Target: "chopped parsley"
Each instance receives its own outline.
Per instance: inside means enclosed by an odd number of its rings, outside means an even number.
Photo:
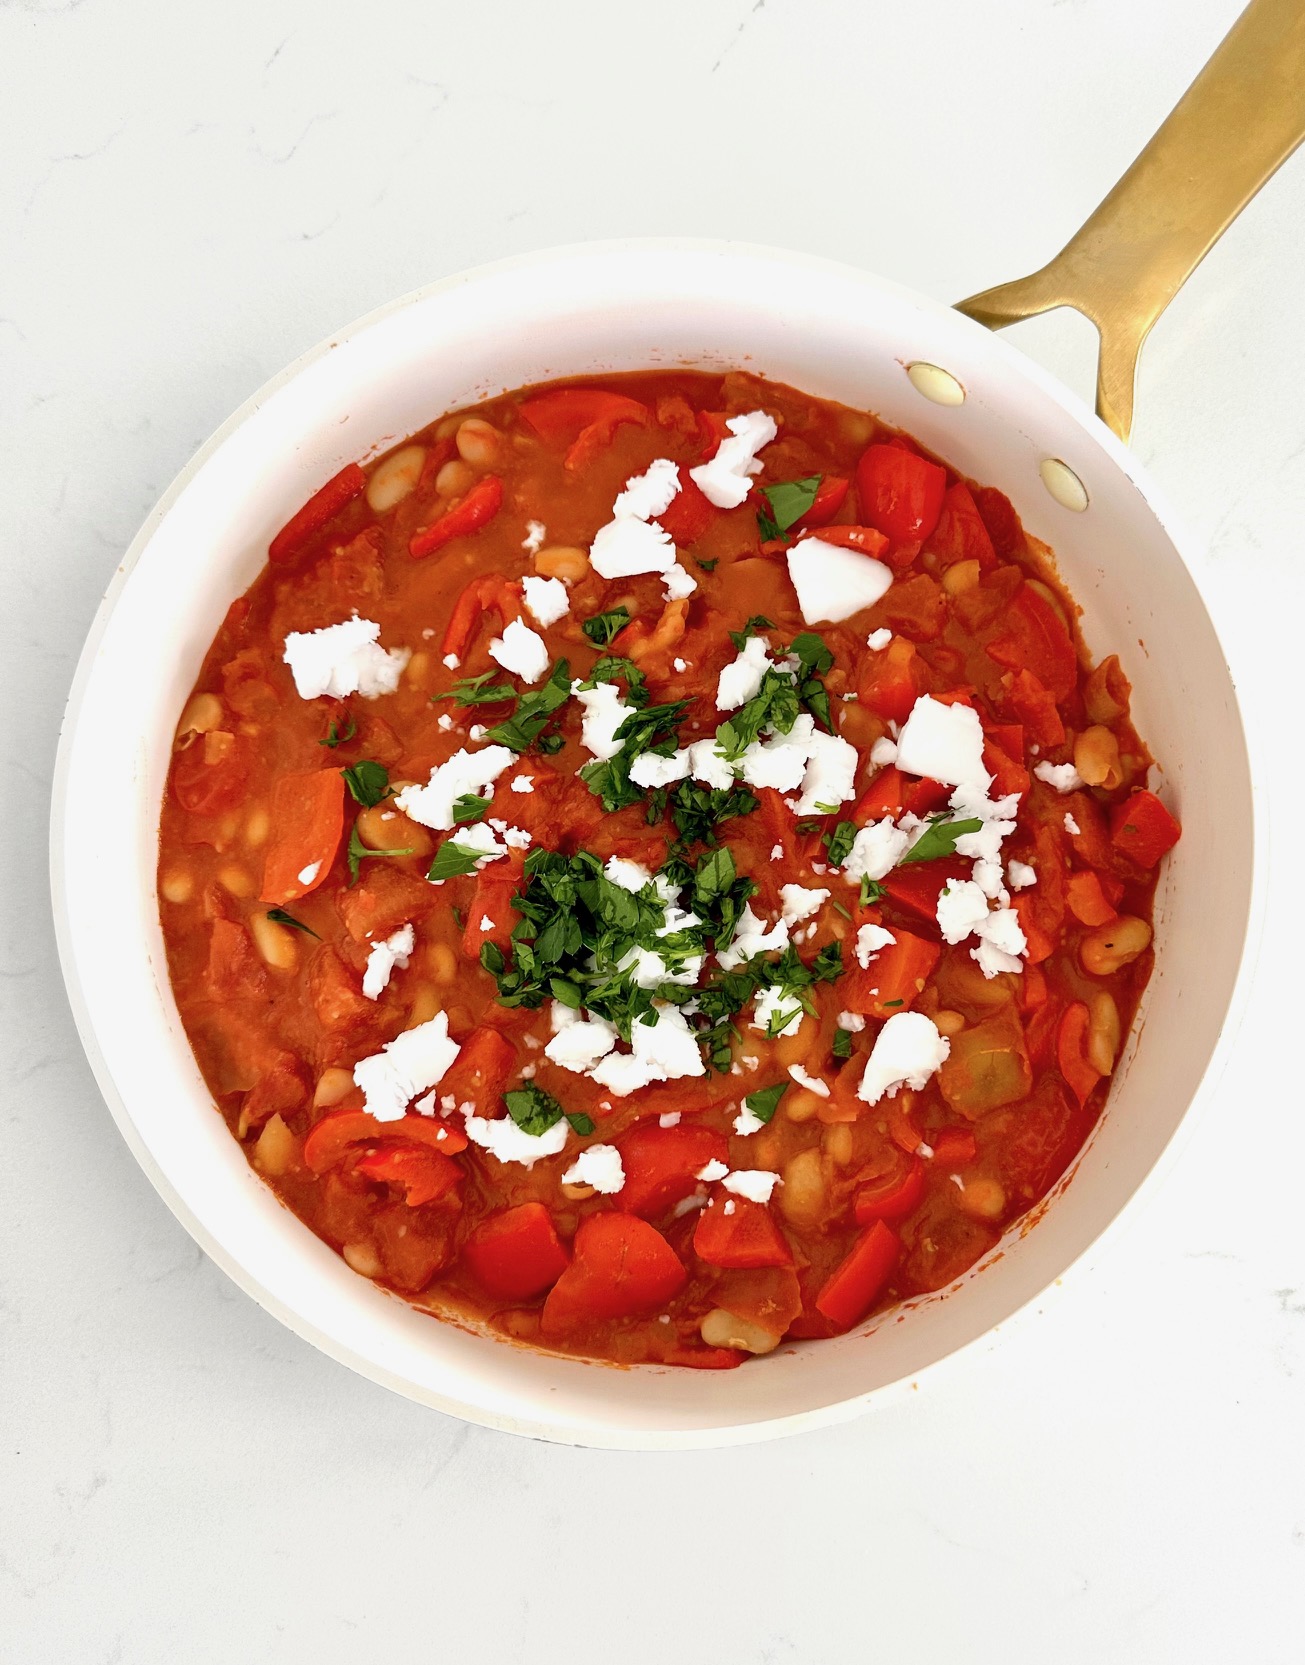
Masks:
[[[747,621],[742,630],[729,632],[730,639],[738,651],[743,651],[749,638],[774,627],[773,621],[762,615],[753,615]]]
[[[840,1027],[835,1030],[832,1046],[832,1054],[835,1059],[846,1060],[852,1056],[853,1031]]]
[[[955,855],[957,838],[982,830],[983,822],[977,818],[949,820],[942,814],[930,818],[929,826],[899,860],[898,866]]]
[[[532,1081],[527,1081],[518,1089],[504,1094],[504,1102],[510,1117],[524,1134],[540,1137],[564,1117],[564,1112],[559,1101]]]
[[[583,685],[586,689],[594,687],[601,683],[623,681],[626,688],[626,701],[637,707],[647,706],[649,697],[646,680],[635,664],[626,658],[604,654],[595,664]]]
[[[772,668],[765,672],[756,695],[737,710],[716,731],[717,748],[727,761],[737,761],[748,747],[759,738],[763,729],[769,726],[781,734],[790,732],[800,712],[798,687],[793,677],[785,672]]]
[[[719,562],[719,558],[706,559],[708,558],[695,557],[697,564],[705,571],[709,573],[714,572]]]
[[[758,799],[745,787],[711,788],[691,779],[677,784],[668,799],[663,792],[655,816],[651,802],[649,808],[650,825],[661,819],[662,805],[667,803],[680,843],[686,847],[697,843],[716,844],[715,829],[723,822],[753,812],[758,806]]]
[[[487,671],[476,677],[456,681],[450,691],[433,697],[433,702],[454,698],[459,705],[466,707],[482,704],[501,703],[517,698],[517,690],[509,684],[494,683],[490,680],[496,673]]]
[[[881,900],[885,893],[885,886],[879,882],[863,875],[860,886],[859,901],[861,906],[869,906]]]
[[[841,867],[847,859],[859,829],[854,821],[840,821],[822,836],[827,850],[829,865],[837,867]]]
[[[592,1119],[585,1113],[566,1113],[566,1119],[572,1130],[577,1136],[584,1137],[591,1135],[595,1130],[595,1125]]]
[[[571,686],[569,664],[564,658],[556,662],[548,680],[540,689],[524,693],[517,697],[516,708],[511,718],[488,729],[487,738],[519,753],[527,751],[538,742],[544,751],[543,739],[557,738],[559,750],[562,743],[561,736],[544,736],[544,731],[554,714],[570,698]]]
[[[349,843],[346,852],[351,884],[357,880],[361,862],[366,859],[377,858],[389,858],[410,855],[415,853],[411,847],[396,849],[374,849],[362,843],[355,823],[351,830]]]
[[[354,738],[357,732],[357,727],[356,723],[351,715],[346,714],[347,727],[341,728],[338,720],[332,719],[326,737],[318,742],[319,745],[333,749]]]
[[[757,523],[763,539],[769,541],[776,539],[788,530],[811,509],[824,476],[818,474],[761,488],[761,496],[766,499],[768,510],[757,510]]]
[[[432,881],[441,881],[470,874],[477,870],[477,864],[485,853],[462,845],[451,839],[443,844],[437,852],[426,878]]]
[[[773,1117],[780,1101],[791,1085],[790,1081],[783,1081],[759,1090],[746,1096],[743,1101],[746,1108],[759,1120],[764,1123],[769,1123]]]
[[[469,823],[480,819],[491,805],[491,799],[475,794],[468,793],[457,797],[452,806],[452,815],[455,824]]]
[[[374,807],[390,795],[389,774],[384,766],[374,761],[362,760],[341,770],[346,785],[354,800],[365,807]]]
[[[834,666],[834,656],[820,636],[812,632],[802,632],[792,640],[790,651],[800,662],[797,678],[799,700],[828,732],[833,732],[828,693],[820,678]]]
[[[670,756],[677,748],[677,726],[690,702],[682,700],[633,710],[623,721],[612,738],[622,743],[620,750],[611,758],[604,760],[595,759],[581,767],[579,774],[591,791],[602,800],[604,810],[612,812],[641,801],[644,790],[630,782],[629,771],[636,757],[650,751],[659,756]]]
[[[320,940],[320,935],[306,924],[294,917],[282,908],[274,907],[267,911],[267,917],[270,921],[293,928]]]
[[[592,616],[582,622],[582,629],[587,638],[597,647],[607,647],[631,620],[631,615],[624,605]]]

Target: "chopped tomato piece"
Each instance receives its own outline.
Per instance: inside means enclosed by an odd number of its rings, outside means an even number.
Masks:
[[[768,1206],[718,1189],[700,1216],[693,1237],[694,1252],[704,1261],[724,1268],[755,1268],[792,1265],[792,1254]]]
[[[925,1193],[925,1165],[913,1151],[905,1152],[894,1145],[886,1148],[876,1162],[859,1174],[853,1209],[857,1223],[864,1226],[875,1220],[896,1221],[910,1215]]]
[[[973,489],[973,498],[997,554],[1003,558],[1015,557],[1025,550],[1025,537],[1017,514],[1007,497],[996,488],[980,486]]]
[[[825,528],[841,508],[850,488],[850,481],[846,478],[827,474],[822,477],[811,506],[788,530],[788,536],[794,536],[820,528]]]
[[[973,1132],[968,1129],[954,1128],[945,1128],[935,1133],[930,1133],[928,1141],[933,1152],[933,1161],[939,1168],[952,1169],[967,1165],[975,1159],[977,1152],[977,1144]]]
[[[860,657],[858,673],[858,696],[861,703],[883,719],[902,723],[908,718],[922,687],[914,643],[895,635],[886,647],[879,651],[869,649]]]
[[[311,1130],[304,1143],[304,1161],[313,1172],[322,1173],[342,1160],[358,1145],[381,1147],[396,1144],[419,1146],[451,1156],[466,1150],[468,1141],[464,1132],[439,1118],[411,1114],[394,1121],[381,1123],[364,1110],[347,1108],[329,1112]]]
[[[517,1048],[499,1029],[483,1026],[473,1031],[463,1044],[456,1059],[439,1084],[440,1097],[454,1097],[459,1105],[469,1101],[476,1105],[478,1115],[487,1116],[495,1112],[517,1062]]]
[[[468,1237],[462,1249],[463,1259],[477,1280],[493,1295],[512,1300],[527,1300],[552,1286],[567,1268],[569,1258],[560,1240],[547,1207],[539,1201],[531,1201],[489,1215]]]
[[[1066,881],[1066,893],[1069,910],[1080,923],[1089,926],[1099,926],[1116,917],[1116,911],[1107,897],[1099,875],[1091,869],[1072,873]]]
[[[270,818],[274,836],[266,856],[260,900],[282,906],[309,893],[327,879],[343,833],[345,784],[340,769],[332,768],[282,775],[274,785]]]
[[[878,952],[866,969],[854,964],[838,982],[840,998],[846,1010],[885,1019],[912,1006],[937,963],[941,952],[939,946],[896,927],[892,927],[895,941]]]
[[[219,917],[211,923],[206,974],[207,991],[216,1000],[257,996],[266,989],[267,973],[245,927],[238,922]]]
[[[464,1176],[464,1170],[446,1154],[421,1145],[395,1145],[370,1151],[356,1160],[355,1169],[369,1179],[402,1188],[407,1206],[418,1207],[436,1200],[453,1190]]]
[[[330,480],[286,523],[269,544],[269,559],[274,565],[290,562],[344,507],[366,490],[367,478],[359,464],[349,463]]]
[[[637,1125],[617,1141],[625,1174],[625,1184],[616,1197],[618,1205],[632,1213],[650,1217],[663,1213],[692,1193],[698,1184],[696,1174],[710,1161],[728,1162],[728,1142],[724,1134],[698,1125],[686,1124],[665,1128],[644,1122]]]
[[[676,1346],[663,1355],[661,1362],[679,1367],[702,1369],[735,1369],[744,1362],[748,1355],[741,1350],[726,1347]]]
[[[1061,1074],[1081,1105],[1083,1105],[1102,1077],[1086,1058],[1085,1045],[1090,1018],[1088,1007],[1083,1002],[1075,1002],[1067,1007],[1061,1019],[1057,1035],[1057,1061]]]
[[[244,794],[250,768],[249,745],[244,736],[214,729],[200,736],[177,756],[172,775],[172,793],[181,807],[192,814],[211,816],[236,806]]]
[[[820,541],[835,547],[852,549],[887,563],[890,540],[873,526],[843,525],[837,527],[827,526],[820,529]]]
[[[1077,681],[1078,661],[1071,636],[1056,610],[1041,592],[1026,581],[1000,617],[1001,635],[987,646],[987,654],[1006,669],[1031,672],[1058,702],[1068,696]]]
[[[957,482],[944,493],[940,517],[929,542],[931,549],[946,566],[969,560],[976,560],[984,571],[996,564],[997,558],[993,543],[970,489],[964,482]]]
[[[938,898],[947,884],[971,877],[971,865],[960,858],[953,857],[933,861],[909,864],[892,870],[883,881],[886,896],[899,908],[908,910],[931,925],[936,925]]]
[[[1125,802],[1115,807],[1111,814],[1111,839],[1117,849],[1144,868],[1153,867],[1165,853],[1177,843],[1181,835],[1181,826],[1155,794],[1145,790],[1137,790]]]
[[[425,880],[401,871],[387,862],[373,862],[357,885],[339,892],[335,904],[351,938],[360,943],[386,938],[404,925],[426,916],[439,905],[441,892]]]
[[[542,1328],[545,1335],[556,1335],[589,1321],[624,1317],[650,1311],[675,1297],[688,1279],[685,1268],[664,1237],[646,1221],[631,1213],[612,1212],[587,1215],[581,1222],[575,1235],[573,1261],[551,1290],[543,1308]]]
[[[570,445],[586,430],[600,424],[608,427],[609,435],[622,423],[648,424],[650,417],[648,407],[633,398],[604,389],[580,387],[565,387],[534,396],[517,407],[520,418],[545,443],[555,446]]]
[[[725,439],[729,437],[728,414],[723,412],[700,410],[697,414],[697,426],[702,449],[701,454],[704,461],[709,460],[714,456]]]
[[[899,1257],[900,1245],[898,1238],[882,1220],[877,1220],[860,1235],[849,1253],[831,1275],[818,1294],[815,1304],[818,1311],[841,1328],[849,1329],[865,1317],[885,1288]]]
[[[856,477],[861,512],[865,519],[897,544],[920,543],[929,537],[937,525],[946,489],[946,471],[942,466],[891,444],[872,444],[863,454],[857,466]]]
[[[682,547],[692,546],[723,512],[714,506],[691,478],[688,469],[682,466],[678,470],[680,489],[666,509],[657,519],[676,545]]]
[[[502,478],[491,474],[482,477],[463,496],[432,523],[413,533],[409,541],[409,555],[415,559],[424,558],[438,551],[455,538],[471,535],[479,531],[497,515],[503,500]]]
[[[1064,726],[1051,693],[1030,670],[1020,669],[1002,678],[1005,702],[1014,716],[1027,730],[1032,740],[1044,747],[1055,747],[1063,744],[1066,737]]]
[[[477,874],[475,888],[467,913],[462,944],[463,952],[469,961],[479,965],[481,946],[489,941],[507,955],[510,948],[511,933],[519,919],[511,900],[523,886],[524,853],[513,849],[507,858],[490,863]]]
[[[875,605],[869,614],[873,628],[885,626],[920,642],[933,641],[941,634],[947,617],[946,598],[938,581],[926,573],[919,573],[912,577],[895,583]]]

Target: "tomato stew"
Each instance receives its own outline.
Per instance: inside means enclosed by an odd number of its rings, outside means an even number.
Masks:
[[[1088,665],[1071,601],[1003,495],[963,478],[872,417],[748,376],[675,372],[521,390],[440,420],[373,465],[343,468],[275,537],[267,568],[226,614],[180,721],[161,827],[159,891],[173,989],[200,1067],[233,1134],[284,1202],[355,1269],[428,1309],[555,1352],[724,1369],[789,1339],[826,1337],[959,1277],[1062,1175],[1096,1120],[1149,971],[1155,869],[1179,827],[1146,783],[1150,757],[1129,721],[1130,687],[1116,657]]]

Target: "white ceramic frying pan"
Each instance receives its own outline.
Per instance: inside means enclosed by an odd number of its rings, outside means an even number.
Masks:
[[[1119,438],[1034,365],[963,314],[841,265],[739,245],[651,242],[564,249],[500,263],[438,283],[370,315],[314,350],[257,393],[200,451],[149,517],[112,581],[75,674],[53,793],[52,864],[56,927],[72,1007],[94,1072],[125,1138],[164,1199],[210,1256],[271,1312],[337,1359],[415,1399],[478,1423],[566,1442],[647,1449],[739,1442],[847,1417],[982,1336],[1051,1284],[1114,1220],[1169,1146],[1222,1045],[1251,912],[1255,838],[1250,775],[1234,689],[1171,517]],[[343,463],[377,454],[444,411],[527,382],[661,365],[746,369],[876,413],[1012,499],[1030,531],[1054,548],[1095,655],[1117,650],[1134,685],[1136,725],[1167,769],[1161,788],[1183,818],[1184,837],[1165,865],[1158,898],[1155,973],[1100,1125],[1034,1228],[1017,1226],[959,1285],[839,1339],[791,1347],[734,1373],[612,1368],[537,1354],[427,1318],[357,1275],[292,1216],[253,1172],[214,1107],[191,1054],[168,984],[155,890],[158,820],[177,715],[225,609],[262,568],[270,535]],[[1058,261],[1028,283],[978,297],[968,310],[994,324],[1052,304],[1080,304],[1103,330],[1102,415],[1123,431],[1131,411],[1132,362],[1142,333],[1211,241],[1305,130],[1305,10],[1297,0],[1256,0],[1143,157]],[[1229,96],[1240,113],[1220,131]]]

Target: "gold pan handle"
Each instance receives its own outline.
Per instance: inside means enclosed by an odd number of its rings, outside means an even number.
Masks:
[[[958,310],[994,329],[1064,305],[1077,309],[1096,325],[1100,338],[1096,406],[1098,415],[1126,442],[1131,431],[1137,358],[1144,340],[1165,307],[1237,214],[1305,138],[1305,0],[1252,0],[1206,65],[1131,167],[1073,238],[1049,264],[1027,277],[992,288],[958,303]]]

